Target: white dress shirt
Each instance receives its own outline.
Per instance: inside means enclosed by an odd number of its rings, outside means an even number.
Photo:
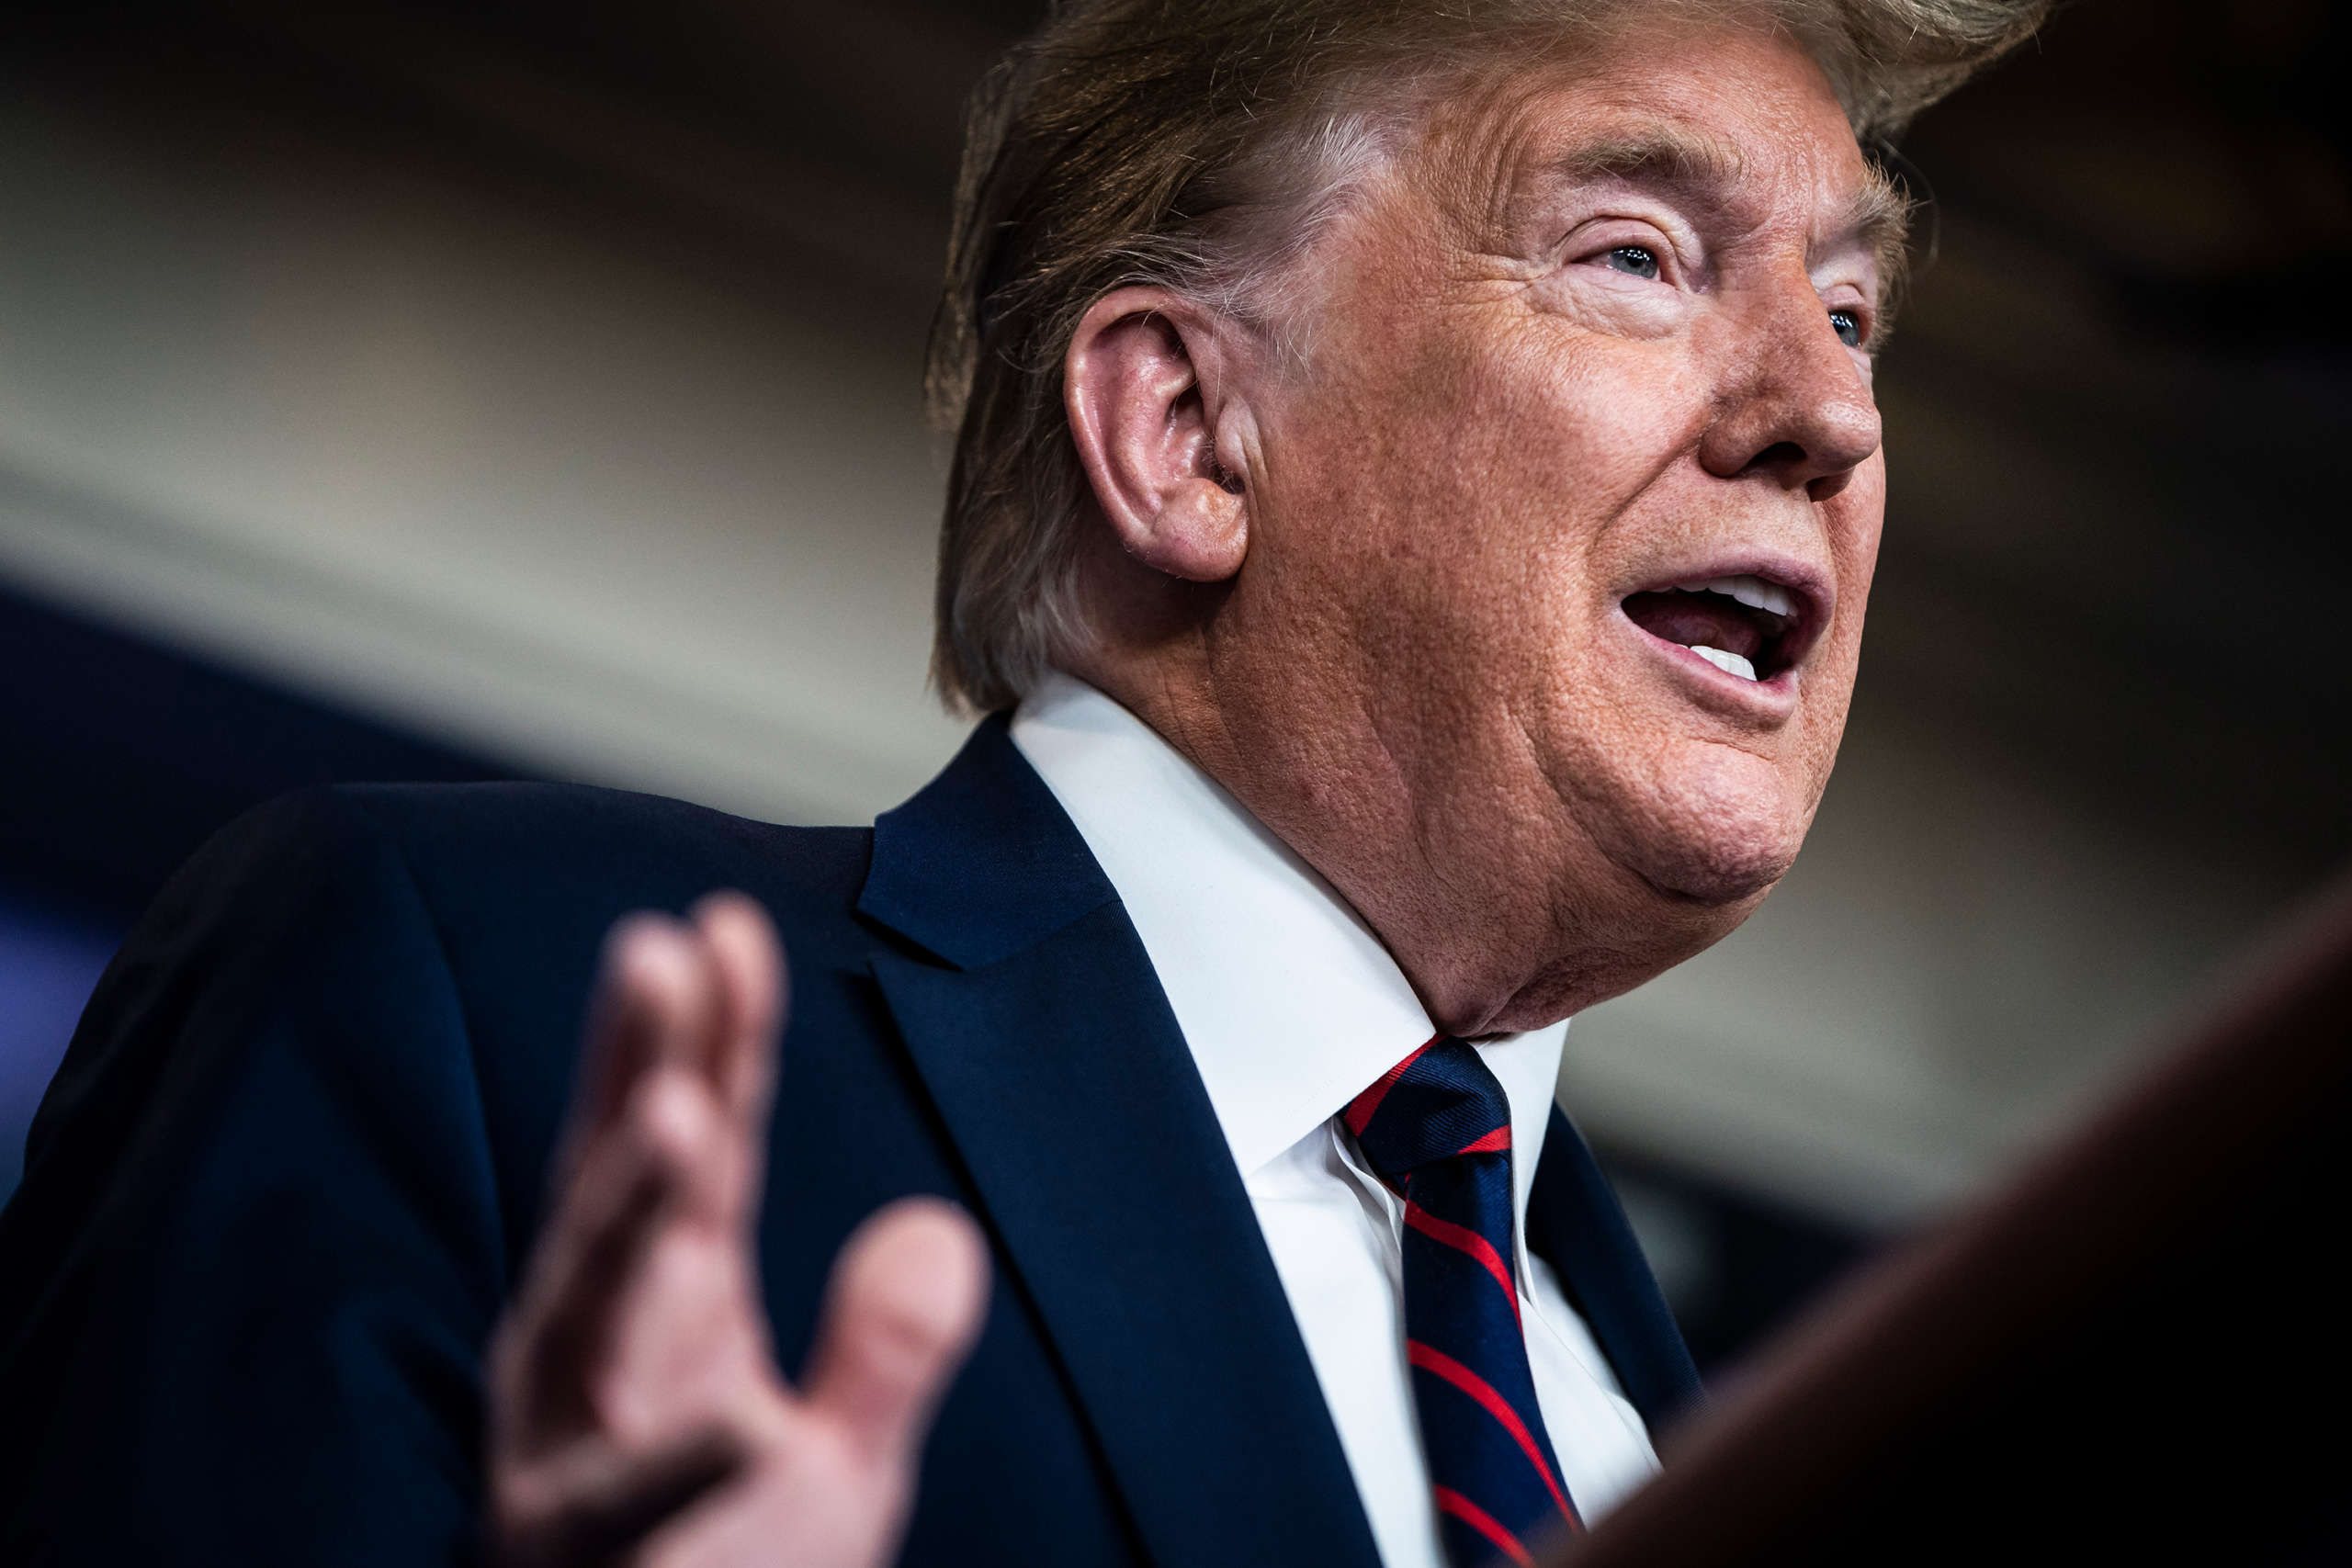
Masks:
[[[1337,1112],[1437,1031],[1398,966],[1343,898],[1223,789],[1116,702],[1075,679],[1054,673],[1018,708],[1011,737],[1071,818],[1123,902],[1169,999],[1229,1145],[1314,1365],[1386,1568],[1446,1568],[1412,1401],[1403,1325],[1400,1204],[1363,1166]],[[1530,1361],[1540,1409],[1573,1499],[1594,1520],[1657,1468],[1645,1426],[1549,1268],[1526,1251],[1523,1216],[1546,1131],[1566,1024],[1476,1044],[1511,1105],[1515,1240]]]

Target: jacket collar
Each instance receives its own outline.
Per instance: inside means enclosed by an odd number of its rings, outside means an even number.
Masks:
[[[873,971],[911,1055],[970,1173],[983,1219],[1062,1364],[1154,1562],[1273,1568],[1306,1562],[1377,1568],[1377,1553],[1333,1425],[1228,1147],[1147,955],[1117,898],[1069,818],[1011,741],[1001,716],[982,724],[950,767],[910,802],[880,818],[859,910],[921,951],[877,950]]]
[[[861,912],[959,969],[980,969],[1022,951],[1088,913],[1117,902],[1117,895],[1052,794],[1010,740],[1010,716],[999,713],[978,726],[949,766],[907,803],[881,816],[876,823],[871,866],[857,905]]]
[[[1654,1437],[1694,1409],[1704,1396],[1690,1354],[1622,1207],[1577,1127],[1555,1107],[1525,1217],[1529,1248],[1550,1262]]]

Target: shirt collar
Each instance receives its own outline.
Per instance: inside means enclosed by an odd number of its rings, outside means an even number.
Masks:
[[[1223,788],[1122,705],[1086,683],[1052,671],[1016,710],[1011,737],[1067,811],[1120,897],[1159,977],[1244,1178],[1295,1144],[1436,1032],[1400,968],[1346,900]],[[1521,1208],[1547,1124],[1566,1024],[1479,1045],[1510,1100]]]

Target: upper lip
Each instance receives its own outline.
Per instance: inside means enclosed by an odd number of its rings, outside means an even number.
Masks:
[[[1627,591],[1619,600],[1620,604],[1637,594],[1703,588],[1708,584],[1744,577],[1758,579],[1781,590],[1792,603],[1788,624],[1776,637],[1775,662],[1782,671],[1798,665],[1826,626],[1835,596],[1826,571],[1791,557],[1741,554],[1718,557],[1658,577]]]

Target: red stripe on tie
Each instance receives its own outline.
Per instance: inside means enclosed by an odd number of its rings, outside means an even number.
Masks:
[[[1457,1155],[1508,1151],[1511,1148],[1510,1126],[1507,1123],[1456,1150]]]
[[[1501,1288],[1517,1321],[1520,1314],[1511,1272],[1493,1246],[1478,1232],[1440,1218],[1408,1199],[1403,1214],[1405,1224],[1461,1251],[1481,1263]]]
[[[1534,1561],[1527,1549],[1497,1520],[1461,1494],[1448,1487],[1433,1484],[1432,1491],[1436,1506],[1441,1511],[1462,1520],[1478,1532],[1520,1568],[1534,1568]]]
[[[1361,1137],[1379,1106],[1395,1085],[1413,1064],[1443,1036],[1433,1036],[1387,1072],[1372,1086],[1350,1102],[1343,1115],[1351,1133]]]
[[[1581,1524],[1526,1425],[1502,1396],[1469,1368],[1420,1341],[1408,1339],[1409,1363],[1442,1378],[1475,1399],[1512,1435],[1540,1475],[1572,1528]]]

